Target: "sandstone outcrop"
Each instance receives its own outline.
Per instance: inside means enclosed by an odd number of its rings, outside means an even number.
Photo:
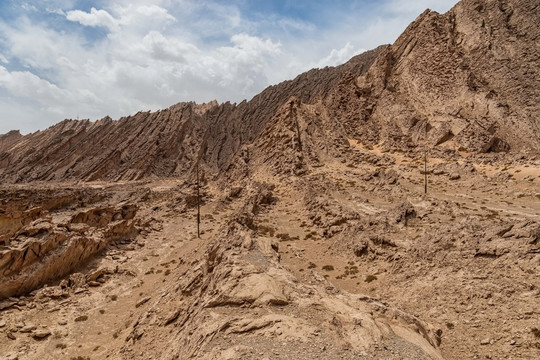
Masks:
[[[23,295],[51,281],[57,280],[81,267],[90,259],[101,252],[112,242],[132,239],[138,234],[135,217],[137,206],[129,204],[112,207],[93,207],[87,210],[76,211],[70,216],[72,205],[82,202],[91,194],[79,191],[67,191],[56,198],[49,192],[44,198],[30,198],[30,203],[24,200],[24,195],[14,199],[5,198],[6,206],[10,211],[2,216],[3,221],[2,232],[3,245],[0,249],[0,299],[18,295]],[[41,202],[41,206],[23,212],[22,209]]]

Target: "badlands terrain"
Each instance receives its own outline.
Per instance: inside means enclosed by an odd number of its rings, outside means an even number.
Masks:
[[[241,104],[181,103],[154,113],[144,112],[117,120],[82,121],[66,120],[46,130],[23,136],[15,131],[0,136],[0,359],[540,359],[540,332],[540,2],[536,0],[463,0],[446,14],[424,11],[392,45],[385,45],[355,57],[339,67],[312,70],[268,89]],[[197,168],[200,186],[201,236],[197,236]]]

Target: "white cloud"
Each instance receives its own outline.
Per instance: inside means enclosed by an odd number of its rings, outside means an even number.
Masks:
[[[66,112],[76,103],[81,103],[86,104],[98,101],[97,97],[92,93],[84,89],[70,90],[64,89],[27,71],[9,71],[4,67],[0,65],[0,87],[8,91],[11,96],[22,99],[28,98],[39,104],[40,108],[50,112],[51,109],[56,109],[54,112],[60,115]]]
[[[116,30],[118,26],[118,21],[113,17],[105,10],[98,10],[92,7],[90,13],[79,10],[68,11],[66,17],[69,21],[78,22],[83,25],[87,26],[96,27],[105,27],[111,30]]]
[[[7,58],[1,54],[0,55],[0,61],[5,64],[8,64],[9,62]]]
[[[355,50],[354,46],[348,41],[343,48],[339,49],[333,49],[329,55],[322,59],[317,63],[316,67],[321,68],[328,66],[334,66],[342,64],[347,61],[353,56],[365,51],[364,49]]]
[[[176,20],[173,16],[168,13],[168,10],[165,9],[156,5],[152,5],[148,6],[144,5],[143,6],[139,6],[136,11],[141,14],[147,16],[176,21]]]
[[[61,9],[54,9],[46,8],[45,11],[49,13],[54,14],[60,15],[65,17],[66,15],[66,13]]]
[[[142,40],[142,51],[149,55],[151,59],[162,61],[173,61],[181,63],[186,63],[187,61],[186,57],[190,54],[199,53],[197,47],[192,44],[181,41],[177,39],[168,39],[159,32],[157,31],[150,31]]]
[[[77,62],[82,61],[93,54],[85,54],[83,48],[84,40],[76,35],[72,34],[61,33],[36,24],[32,24],[27,18],[21,18],[18,22],[16,26],[10,26],[0,21],[0,43],[3,47],[6,55],[11,58],[15,58],[23,65],[34,70],[52,69],[56,69],[58,65],[57,60],[58,57],[69,54],[73,62]]]
[[[316,26],[313,24],[308,22],[290,18],[282,18],[280,19],[275,19],[275,22],[282,28],[286,30],[293,30],[305,32],[312,32],[316,30]]]
[[[437,11],[441,13],[449,10],[453,6],[458,2],[455,0],[419,0],[411,1],[395,0],[391,0],[384,3],[383,8],[387,11],[394,14],[403,14],[418,15],[428,8]]]
[[[53,100],[62,98],[63,95],[60,90],[54,85],[27,71],[18,71],[10,72],[4,67],[0,65],[0,86],[5,88],[13,95],[22,97],[29,96],[33,96],[37,98],[45,96],[48,97],[43,100]]]
[[[38,10],[34,5],[26,3],[25,1],[21,6],[21,8],[22,8],[27,11],[38,11]]]

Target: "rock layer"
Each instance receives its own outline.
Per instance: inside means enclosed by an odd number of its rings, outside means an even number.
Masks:
[[[72,210],[65,205],[71,206],[89,195],[80,190],[72,192],[68,191],[55,197],[50,191],[47,198],[41,200],[42,207],[36,207],[26,211],[11,211],[2,217],[2,232],[3,244],[0,248],[0,300],[12,296],[23,295],[51,281],[55,281],[81,267],[90,259],[105,249],[109,243],[116,241],[128,241],[138,234],[135,217],[137,207],[130,204],[120,205],[116,207],[93,207],[87,210],[77,211],[71,215]],[[7,207],[11,209],[30,205],[22,197],[11,202],[7,201]],[[39,204],[39,198],[29,198]],[[27,196],[35,192],[28,191]]]

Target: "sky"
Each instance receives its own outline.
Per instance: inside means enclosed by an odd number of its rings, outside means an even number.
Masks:
[[[394,42],[407,25],[427,8],[443,13],[451,8],[458,0],[323,0],[229,0],[116,0],[42,0],[26,1],[0,0],[0,135],[16,128],[24,134],[44,129],[66,118],[97,120],[108,115],[115,119],[142,111],[163,109],[182,101],[207,102],[211,100],[237,102],[251,98],[268,86],[290,79],[309,69],[342,64],[355,55],[383,44]]]

